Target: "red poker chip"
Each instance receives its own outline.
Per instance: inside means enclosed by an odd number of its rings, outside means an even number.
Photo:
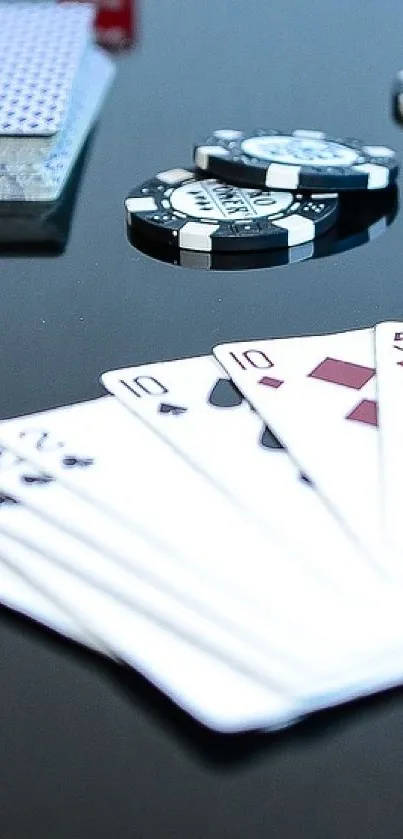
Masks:
[[[135,0],[92,0],[97,9],[94,27],[98,43],[107,47],[118,49],[130,46],[134,43],[136,27]],[[81,2],[88,2],[88,0],[81,0]],[[64,2],[64,0],[59,0],[59,2]]]
[[[98,42],[106,46],[114,48],[121,48],[133,44],[135,33],[135,17],[134,0],[114,0],[111,4],[110,0],[97,0],[98,11],[95,23],[95,28]]]

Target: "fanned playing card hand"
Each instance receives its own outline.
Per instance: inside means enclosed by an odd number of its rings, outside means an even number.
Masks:
[[[1,601],[108,655],[136,667],[188,712],[207,725],[223,731],[279,727],[313,711],[400,683],[403,671],[400,580],[400,532],[397,507],[399,462],[391,456],[392,439],[397,441],[396,408],[403,324],[383,324],[377,328],[377,374],[373,330],[324,336],[232,344],[215,348],[215,355],[133,367],[106,373],[101,378],[111,397],[0,423],[0,560],[6,572],[0,588]]]

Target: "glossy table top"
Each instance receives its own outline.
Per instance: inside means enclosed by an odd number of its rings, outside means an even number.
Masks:
[[[399,0],[371,0],[367,3],[288,0],[278,3],[256,0],[249,3],[144,0],[139,12],[139,36],[135,49],[118,57],[118,75],[88,153],[78,186],[69,239],[62,254],[43,255],[28,250],[0,255],[1,417],[9,417],[101,395],[99,372],[118,366],[207,353],[215,343],[235,339],[308,334],[366,326],[387,318],[403,318],[402,219],[400,214],[386,233],[370,244],[334,256],[278,268],[235,272],[191,270],[156,261],[127,244],[122,201],[131,187],[161,170],[190,165],[192,144],[216,127],[247,127],[261,124],[281,128],[319,128],[334,136],[357,136],[369,143],[391,146],[403,157],[403,130],[390,119],[390,94],[393,77],[403,65],[402,38],[403,9]],[[0,615],[0,834],[3,839],[19,839],[33,833],[54,839],[110,839],[264,837],[326,839],[401,838],[403,817],[403,694],[399,691],[313,720],[277,736],[217,737],[202,731],[134,674],[125,673],[4,611]]]

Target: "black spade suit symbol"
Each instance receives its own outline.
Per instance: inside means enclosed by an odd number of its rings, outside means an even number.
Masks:
[[[212,406],[222,408],[230,408],[237,407],[243,403],[243,397],[241,393],[229,379],[218,379],[211,391],[208,397],[208,401]]]
[[[313,486],[313,483],[311,479],[305,474],[301,472],[299,476],[300,480],[304,483],[310,486]]]
[[[188,408],[181,406],[175,405],[168,403],[160,403],[158,411],[162,414],[169,415],[178,416],[186,412]]]
[[[273,450],[285,450],[281,443],[267,426],[264,426],[259,442],[262,447]]]
[[[50,476],[44,475],[24,475],[21,477],[21,481],[29,485],[43,485],[51,482],[54,479]]]
[[[73,455],[65,455],[62,460],[62,464],[68,468],[80,467],[84,468],[89,466],[93,464],[94,462],[93,458],[78,457]]]
[[[9,505],[16,504],[18,503],[16,499],[3,493],[0,493],[0,506],[7,504]]]

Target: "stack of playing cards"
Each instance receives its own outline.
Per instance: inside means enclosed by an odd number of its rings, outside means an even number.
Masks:
[[[214,348],[214,355],[146,365],[105,373],[101,378],[109,397],[0,423],[0,600],[60,632],[136,668],[196,719],[222,732],[279,728],[315,711],[398,684],[403,680],[403,627],[401,616],[403,561],[399,493],[403,459],[399,425],[403,355],[403,323],[386,323],[356,332],[226,344]]]
[[[17,255],[21,258],[36,256],[55,256],[63,253],[67,245],[76,201],[79,191],[82,176],[85,169],[88,152],[91,146],[91,137],[84,145],[69,177],[66,185],[58,199],[52,202],[22,201],[0,201],[0,251],[2,256],[12,256]]]
[[[92,43],[92,25],[94,10],[91,5],[71,2],[60,5],[46,2],[0,3],[0,53],[2,58],[0,70],[0,201],[54,201],[60,196],[82,147],[98,115],[114,74],[114,66],[109,58]]]

